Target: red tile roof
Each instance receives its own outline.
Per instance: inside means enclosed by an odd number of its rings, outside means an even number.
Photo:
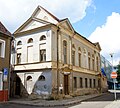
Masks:
[[[5,35],[11,36],[11,33],[6,29],[4,25],[0,22],[0,33],[7,34]]]

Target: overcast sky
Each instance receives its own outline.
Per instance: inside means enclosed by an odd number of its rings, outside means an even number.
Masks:
[[[40,5],[46,9],[60,19],[66,18],[70,18],[69,19],[73,26],[76,31],[93,42],[99,42],[102,49],[101,54],[106,57],[110,62],[111,60],[109,53],[114,53],[114,64],[118,64],[120,60],[120,47],[119,49],[120,44],[119,40],[120,32],[119,27],[120,29],[120,0],[0,0],[0,20],[11,33],[12,33],[22,24],[29,18],[37,6]]]

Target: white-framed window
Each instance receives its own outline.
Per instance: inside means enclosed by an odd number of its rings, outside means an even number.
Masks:
[[[2,76],[2,72],[0,70],[0,90],[4,89],[3,88],[3,83],[2,78],[3,80]]]
[[[1,39],[0,40],[0,57],[4,58],[5,56],[5,41]]]

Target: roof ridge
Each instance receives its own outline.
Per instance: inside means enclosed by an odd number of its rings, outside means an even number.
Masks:
[[[0,32],[9,36],[11,36],[11,34],[1,22],[0,20]]]

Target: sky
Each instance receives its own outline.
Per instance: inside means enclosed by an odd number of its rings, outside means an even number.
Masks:
[[[120,59],[120,50],[119,46],[120,44],[119,40],[120,32],[119,27],[120,29],[120,0],[0,0],[0,20],[11,33],[14,33],[16,29],[26,21],[32,14],[38,5],[42,6],[58,18],[60,19],[69,18],[70,21],[73,26],[74,29],[80,34],[88,39],[92,42],[99,42],[102,49],[101,53],[105,58],[111,62],[111,59],[110,54],[113,53],[113,64],[116,65],[119,63]]]

